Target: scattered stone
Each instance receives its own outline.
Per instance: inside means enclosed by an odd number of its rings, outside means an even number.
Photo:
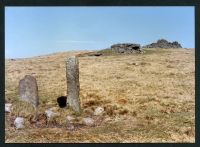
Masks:
[[[24,128],[24,118],[20,117],[17,117],[14,122],[14,124],[17,130],[18,129]]]
[[[8,103],[6,104],[5,105],[5,112],[10,113],[11,112],[11,108],[12,104]]]
[[[94,112],[94,115],[100,115],[104,112],[104,108],[100,107],[97,107]]]
[[[111,122],[113,120],[109,117],[108,117],[104,119],[104,122]]]
[[[67,116],[66,118],[68,122],[69,120],[69,122],[74,120],[76,119],[72,116]]]
[[[39,103],[38,88],[37,83],[35,78],[29,75],[26,75],[21,81],[20,79],[19,86],[19,92],[21,100],[26,101],[30,103],[35,107],[36,107],[40,104]]]
[[[75,130],[75,129],[74,125],[70,123],[69,125],[68,123],[66,128],[68,128],[66,129],[71,131]]]
[[[88,117],[87,118],[83,118],[82,121],[83,124],[89,126],[93,126],[94,124],[94,120],[92,118]]]
[[[152,43],[148,45],[142,47],[145,48],[167,48],[165,49],[172,48],[182,48],[181,44],[180,44],[176,41],[172,42],[168,42],[168,41],[164,39],[162,39],[158,40],[156,43]]]
[[[143,51],[140,47],[140,44],[125,43],[121,44],[115,44],[111,46],[111,50],[116,53],[121,53],[119,54],[124,53],[143,53]]]
[[[49,121],[50,120],[51,120],[59,115],[60,114],[56,113],[51,110],[46,110],[45,113]]]

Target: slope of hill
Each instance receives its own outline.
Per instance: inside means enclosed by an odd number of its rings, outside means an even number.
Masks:
[[[59,108],[56,101],[56,98],[63,95],[67,89],[66,84],[65,61],[67,56],[82,54],[86,52],[67,52],[44,56],[26,59],[6,60],[5,79],[5,86],[6,102],[13,103],[13,111],[5,116],[5,143],[15,142],[30,143],[69,143],[88,142],[92,143],[107,142],[112,142],[116,143],[123,142],[130,142],[134,143],[139,142],[195,142],[195,78],[194,76],[195,72],[194,49],[147,49],[145,54],[112,55],[108,56],[91,56],[79,57],[80,81],[80,96],[83,112],[81,116],[77,116],[70,110],[66,108]],[[60,114],[51,124],[37,127],[31,124],[29,120],[32,116],[32,109],[29,105],[19,101],[18,86],[19,80],[28,74],[37,78],[40,99],[39,112],[42,121],[45,110],[52,108]],[[71,131],[66,128],[66,116],[70,114],[77,118],[77,124],[82,124],[78,121],[83,117],[92,116],[93,111],[97,106],[105,107],[105,113],[99,117],[93,117],[100,123],[93,127],[79,126],[76,130]],[[21,130],[14,130],[13,121],[16,116],[21,116],[26,117],[25,128]]]

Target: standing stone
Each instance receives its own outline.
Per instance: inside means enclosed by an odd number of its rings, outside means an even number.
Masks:
[[[35,78],[29,75],[26,75],[21,81],[20,79],[19,86],[19,92],[21,100],[26,101],[30,103],[35,107],[37,107],[39,104],[38,89],[37,83]]]
[[[79,80],[79,66],[78,59],[74,56],[72,57],[67,58],[66,66],[66,70],[67,86],[67,95],[68,99],[67,100],[69,107],[71,107],[75,112],[79,113],[81,112],[80,103],[79,93],[80,89]]]
[[[36,112],[35,113],[35,118],[37,115],[37,108],[39,104],[38,88],[37,83],[35,78],[29,75],[26,75],[21,81],[20,79],[19,85],[19,89],[20,99],[24,101],[26,101],[30,103],[34,106]]]

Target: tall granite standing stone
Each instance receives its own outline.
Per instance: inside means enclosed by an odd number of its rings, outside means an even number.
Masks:
[[[35,117],[37,117],[37,108],[39,104],[38,88],[36,79],[33,77],[29,75],[27,75],[22,79],[20,80],[19,85],[19,91],[20,99],[27,102],[32,104],[34,106],[35,110]]]
[[[67,86],[67,100],[69,107],[71,107],[75,112],[79,113],[81,112],[80,103],[79,93],[80,89],[79,78],[79,64],[78,59],[74,56],[72,57],[67,58],[66,66],[66,70]]]

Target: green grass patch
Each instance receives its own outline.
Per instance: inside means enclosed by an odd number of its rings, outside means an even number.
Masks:
[[[163,49],[157,48],[159,49],[154,48],[150,49],[148,48],[144,48],[145,53],[144,54],[144,55],[157,54],[161,54],[170,52],[165,49]]]
[[[111,49],[104,49],[96,52],[99,53],[100,53],[104,55],[111,55],[116,53]]]

